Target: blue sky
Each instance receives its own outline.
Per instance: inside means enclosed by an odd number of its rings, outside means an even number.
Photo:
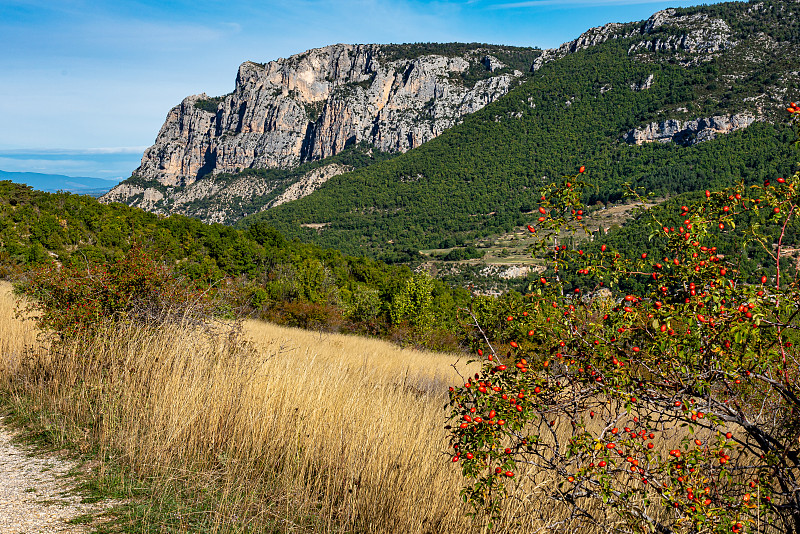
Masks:
[[[122,179],[138,166],[143,149],[152,143],[169,109],[190,93],[225,94],[233,89],[237,66],[245,60],[264,62],[332,43],[443,42],[480,42],[549,48],[574,38],[588,28],[606,23],[641,20],[660,9],[693,5],[699,1],[613,0],[354,0],[176,1],[0,0],[0,113],[4,126],[0,131],[0,169]]]

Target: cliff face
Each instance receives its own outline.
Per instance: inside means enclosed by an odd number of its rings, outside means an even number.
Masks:
[[[264,64],[246,62],[240,66],[232,94],[211,98],[204,94],[187,97],[170,111],[153,145],[147,149],[135,174],[100,199],[107,202],[117,201],[158,213],[182,213],[210,221],[233,223],[245,216],[311,194],[333,176],[352,169],[344,159],[326,169],[308,173],[297,166],[341,154],[347,147],[373,147],[379,154],[405,152],[436,137],[468,115],[499,99],[527,77],[548,76],[541,66],[612,40],[624,39],[624,48],[614,48],[640,64],[675,63],[687,68],[702,68],[708,83],[702,90],[702,102],[661,102],[656,123],[650,115],[636,129],[616,133],[629,143],[668,141],[688,145],[745,127],[755,120],[771,120],[767,112],[789,97],[787,88],[800,82],[800,73],[773,58],[786,52],[798,30],[783,28],[784,21],[795,21],[796,0],[767,3],[762,2],[739,8],[725,7],[696,10],[669,9],[658,12],[645,21],[607,25],[590,30],[555,49],[541,51],[489,45],[332,45]],[[648,91],[666,82],[654,72],[618,87],[603,83],[599,94],[612,90]],[[774,62],[776,75],[762,81],[756,93],[740,93],[755,73]],[[522,121],[522,111],[493,119],[497,121]],[[715,79],[708,78],[707,72],[723,73]],[[277,169],[290,173],[276,179]],[[688,109],[704,109],[691,117]],[[250,174],[236,174],[246,168]]]
[[[649,142],[673,142],[686,146],[713,139],[718,135],[728,133],[745,128],[757,120],[755,116],[746,113],[723,116],[716,116],[686,121],[671,119],[660,122],[654,122],[627,132],[623,137],[626,142],[639,145]]]
[[[247,62],[240,66],[233,93],[212,99],[205,94],[190,96],[170,111],[153,146],[146,150],[135,175],[171,187],[188,185],[207,173],[235,172],[247,168],[287,167],[337,154],[349,145],[364,141],[383,151],[407,151],[435,137],[467,115],[506,94],[523,73],[509,69],[488,51],[478,48],[460,55],[424,55],[411,59],[397,58],[380,45],[350,45],[338,44],[263,64]],[[669,8],[640,23],[610,24],[589,30],[576,39],[537,57],[529,69],[535,71],[547,62],[612,39],[636,38],[628,53],[655,52],[689,53],[694,61],[703,60],[734,45],[727,22],[701,14],[681,15]],[[476,69],[484,74],[474,83],[465,82]]]
[[[263,64],[247,62],[239,67],[234,93],[215,99],[202,95],[190,96],[170,111],[154,145],[147,149],[135,174],[146,180],[154,180],[165,186],[186,186],[207,173],[234,172],[246,168],[288,167],[336,154],[351,144],[366,141],[382,151],[406,151],[432,139],[470,113],[506,94],[522,73],[518,71],[501,74],[504,64],[479,49],[460,57],[429,55],[410,59],[386,60],[380,45],[344,45],[340,44],[312,50],[292,57]],[[492,74],[469,85],[463,78],[474,69]]]

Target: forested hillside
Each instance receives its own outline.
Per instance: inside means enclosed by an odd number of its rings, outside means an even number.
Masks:
[[[0,276],[9,277],[24,276],[24,270],[56,262],[69,267],[84,267],[88,264],[119,261],[135,244],[157,256],[163,263],[200,287],[212,287],[226,302],[231,315],[246,314],[296,326],[370,333],[423,343],[454,343],[445,339],[436,341],[436,336],[456,330],[455,307],[469,301],[469,293],[464,290],[455,290],[425,276],[414,274],[408,266],[390,266],[384,263],[286,239],[266,223],[254,224],[244,230],[218,224],[207,224],[185,216],[159,216],[120,204],[105,205],[90,197],[65,193],[44,193],[7,181],[0,181]]]
[[[541,185],[586,165],[586,178],[595,184],[586,194],[587,203],[619,201],[624,182],[663,197],[742,181],[753,184],[769,177],[789,173],[794,162],[787,146],[793,135],[778,114],[799,85],[793,59],[797,57],[799,33],[794,1],[731,3],[676,10],[663,25],[638,32],[635,25],[619,26],[607,40],[543,64],[528,81],[433,140],[397,158],[332,178],[315,194],[247,218],[240,223],[244,227],[256,221],[267,221],[289,235],[347,251],[390,257],[399,250],[439,247],[454,239],[466,243],[490,234],[507,232],[530,221],[528,213],[536,208]],[[625,140],[634,129],[669,120],[684,121],[716,117],[748,117],[756,121],[745,129],[686,139],[681,142],[631,144]],[[693,48],[685,43],[694,35],[697,41]]]

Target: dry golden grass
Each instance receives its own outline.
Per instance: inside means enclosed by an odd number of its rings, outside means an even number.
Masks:
[[[23,359],[27,347],[31,347],[35,345],[37,337],[37,332],[32,322],[28,321],[23,321],[16,319],[11,285],[7,283],[0,283],[0,377],[6,379],[14,375],[20,363]]]
[[[165,487],[209,488],[217,502],[206,521],[220,531],[243,531],[258,524],[277,531],[450,532],[469,530],[458,495],[461,482],[459,471],[447,462],[443,407],[445,386],[458,378],[451,367],[457,356],[406,350],[379,341],[285,329],[259,323],[247,323],[245,333],[253,342],[245,343],[232,334],[215,335],[169,329],[120,328],[55,354],[41,348],[25,355],[24,347],[34,345],[35,331],[13,318],[10,294],[5,286],[0,297],[0,326],[3,342],[2,378],[7,390],[32,400],[37,410],[64,415],[63,427],[77,427],[90,421],[96,438],[106,449],[120,452],[126,464],[142,476],[154,477]]]
[[[242,331],[190,331],[169,327],[147,329],[121,326],[96,337],[54,351],[37,343],[32,323],[15,319],[9,286],[0,285],[0,383],[8,398],[47,419],[41,423],[58,428],[63,439],[86,448],[97,445],[114,454],[138,476],[153,480],[163,491],[150,500],[147,521],[169,531],[193,532],[202,527],[211,532],[296,532],[443,533],[481,531],[468,517],[458,494],[465,480],[449,459],[444,409],[447,386],[462,381],[451,365],[457,362],[462,373],[469,369],[462,356],[402,349],[385,341],[291,329],[253,321],[245,323]],[[564,509],[543,498],[559,481],[552,474],[519,467],[512,499],[496,532],[529,532],[566,518]],[[191,519],[165,514],[165,503],[184,490],[196,500],[197,517]],[[576,529],[581,522],[574,518],[558,525],[560,529]]]
[[[448,386],[464,382],[455,370],[461,373],[468,372],[465,355],[440,353],[402,348],[391,343],[366,337],[314,332],[300,329],[283,327],[260,321],[245,321],[244,333],[260,350],[291,358],[312,359],[319,363],[346,367],[363,378],[372,377],[378,382],[398,384],[439,397],[443,395]]]

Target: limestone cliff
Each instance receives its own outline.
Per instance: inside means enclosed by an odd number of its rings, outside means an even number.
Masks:
[[[170,111],[153,146],[147,149],[135,175],[171,187],[188,185],[207,173],[235,172],[247,168],[287,167],[337,154],[351,144],[366,141],[382,151],[406,151],[428,141],[455,124],[466,114],[474,112],[508,92],[523,72],[508,69],[496,58],[479,48],[460,56],[427,55],[410,59],[394,59],[383,52],[382,45],[338,45],[310,50],[301,54],[263,64],[247,62],[239,67],[235,89],[231,94],[211,99],[205,94],[188,97]],[[475,69],[487,73],[471,84],[464,78]]]
[[[685,121],[671,119],[659,122],[654,122],[632,130],[623,135],[624,140],[629,143],[639,145],[649,142],[673,142],[686,146],[713,139],[718,135],[728,133],[745,128],[756,121],[756,117],[747,113],[741,113],[724,116],[716,116]]]
[[[284,168],[336,154],[349,145],[364,141],[383,151],[406,151],[432,139],[467,115],[506,94],[523,73],[509,68],[480,46],[459,55],[428,54],[410,58],[388,53],[385,45],[335,45],[315,49],[264,64],[246,62],[240,66],[233,93],[213,99],[204,94],[189,96],[170,111],[153,145],[145,151],[136,176],[170,187],[182,187],[209,173],[230,173],[249,168]],[[693,61],[703,60],[734,45],[727,22],[703,14],[683,15],[669,8],[640,23],[610,24],[589,30],[576,39],[539,55],[529,69],[535,71],[547,62],[612,39],[636,37],[628,53],[663,51],[691,54]],[[483,75],[468,81],[477,68]]]

